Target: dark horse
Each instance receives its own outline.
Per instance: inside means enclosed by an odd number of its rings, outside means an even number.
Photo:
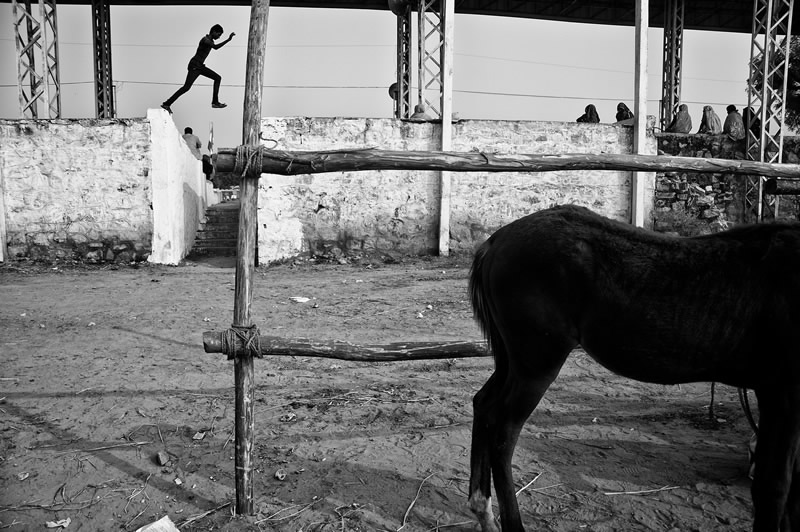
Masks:
[[[495,371],[475,397],[471,460],[470,505],[484,532],[499,530],[491,509],[490,487],[493,477],[503,531],[524,531],[513,485],[511,461],[521,428],[559,372],[570,351],[580,344],[591,357],[613,372],[636,380],[664,384],[711,381],[754,390],[759,404],[760,422],[752,491],[755,532],[800,531],[800,475],[795,477],[800,436],[800,357],[797,352],[800,329],[800,224],[767,224],[738,227],[720,234],[688,238],[669,237],[610,220],[579,207],[563,205],[532,214],[499,229],[478,249],[471,271],[470,290],[473,309],[495,357]]]

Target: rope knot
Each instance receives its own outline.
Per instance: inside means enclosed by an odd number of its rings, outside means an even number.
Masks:
[[[256,359],[262,357],[259,331],[256,325],[242,326],[231,325],[231,328],[225,331],[222,336],[222,352],[227,354],[227,359],[231,360],[235,358],[237,349],[237,339],[241,341],[243,349]]]
[[[234,167],[234,173],[242,177],[259,177],[263,166],[263,157],[265,146],[237,146]]]

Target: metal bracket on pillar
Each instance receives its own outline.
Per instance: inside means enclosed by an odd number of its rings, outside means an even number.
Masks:
[[[783,135],[788,75],[793,0],[754,0],[754,10],[749,79],[748,84],[748,106],[753,112],[746,113],[746,154],[748,159],[761,162],[782,163]],[[764,196],[765,177],[761,176],[748,176],[745,181],[745,191],[744,204],[746,221],[760,221],[777,216],[779,206],[776,196]],[[762,127],[757,127],[759,121]]]
[[[674,117],[681,100],[681,86],[684,16],[684,0],[665,0],[664,48],[661,111],[661,123],[662,129],[666,128]]]
[[[12,0],[17,56],[18,84],[21,116],[25,118],[40,118],[40,104],[44,103],[46,107],[46,118],[59,118],[61,114],[60,79],[58,61],[58,38],[55,0],[39,0],[39,17],[34,15],[31,0],[22,1]],[[40,63],[35,59],[40,55]]]
[[[92,15],[93,31],[95,88],[96,108],[96,118],[112,118],[116,115],[114,102],[111,53],[110,16],[109,0],[92,0]]]
[[[411,23],[411,2],[394,0],[397,18],[397,73],[395,103],[395,118],[406,119],[411,116],[411,52],[412,46]]]

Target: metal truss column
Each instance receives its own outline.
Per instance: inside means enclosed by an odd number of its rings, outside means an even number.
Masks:
[[[46,118],[60,118],[61,112],[60,79],[58,61],[58,42],[56,8],[56,0],[39,0],[39,17],[34,16],[31,0],[26,0],[21,3],[16,0],[12,0],[17,58],[18,86],[21,116],[25,118],[40,118],[40,104],[46,105]],[[41,53],[41,62],[37,71],[37,57]]]
[[[681,86],[684,16],[684,8],[685,0],[665,0],[664,48],[663,61],[663,67],[661,111],[661,123],[662,129],[667,127],[677,111],[681,97]]]
[[[751,109],[745,125],[746,133],[746,153],[748,159],[763,162],[782,163],[783,135],[786,103],[793,0],[754,0],[754,10],[749,79],[748,84],[748,105]],[[747,176],[745,183],[744,208],[746,221],[758,221],[777,216],[779,206],[776,197],[765,198],[763,189],[765,180],[764,176]],[[759,119],[761,127],[753,127]]]
[[[442,107],[441,103],[443,91],[442,68],[442,61],[445,40],[442,13],[436,9],[441,3],[437,0],[419,0],[418,11],[418,104],[423,105],[427,113],[432,117],[441,118],[442,114]]]
[[[412,48],[411,17],[411,8],[410,3],[403,3],[401,12],[397,14],[397,96],[395,102],[395,117],[401,119],[410,117],[411,113],[411,52]]]
[[[113,95],[113,86],[111,53],[110,18],[109,0],[92,0],[92,11],[94,58],[96,113],[96,118],[112,118],[116,115]]]

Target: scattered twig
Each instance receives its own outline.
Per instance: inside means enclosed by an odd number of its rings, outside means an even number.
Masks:
[[[397,532],[401,530],[406,526],[408,517],[412,509],[419,497],[423,486],[425,482],[435,474],[435,472],[429,475],[422,480],[419,486],[415,497],[411,502],[404,515],[403,519],[402,524],[397,530]]]
[[[312,506],[317,503],[321,499],[317,499],[304,506],[294,513],[276,518],[275,516],[283,512],[296,507],[299,505],[293,505],[278,511],[271,515],[263,519],[254,522],[257,524],[267,521],[281,521],[293,518],[305,511]]]
[[[153,474],[149,474],[146,479],[144,483],[140,488],[136,488],[132,490],[131,495],[127,499],[127,501],[123,511],[127,513],[128,504],[132,501],[132,499],[143,493],[146,488],[150,478]],[[143,494],[149,499],[146,493]]]
[[[0,507],[0,512],[26,510],[34,509],[57,512],[70,511],[79,511],[94,505],[111,496],[111,492],[105,496],[87,500],[76,503],[76,506],[67,506],[62,503],[46,504],[39,504],[27,503],[17,506],[6,506]]]
[[[606,495],[638,495],[654,493],[664,491],[672,490],[680,488],[680,486],[666,486],[661,488],[645,490],[633,491],[609,492],[603,493]]]
[[[177,528],[182,528],[190,524],[222,509],[231,505],[233,501],[230,501],[203,513],[192,517],[188,518],[179,525],[177,525]]]
[[[149,506],[149,500],[148,502],[142,510],[135,516],[127,522],[125,524],[122,528],[127,529],[129,525],[141,516],[146,511]]]
[[[99,386],[88,387],[81,390],[75,393],[77,394],[74,395],[78,395],[90,390],[97,388],[102,388],[105,386],[103,385],[97,385]]]
[[[73,439],[66,442],[59,443],[53,444],[47,444],[39,445],[32,447],[26,447],[27,450],[37,450],[50,448],[59,447],[72,443],[74,443],[78,439]]]
[[[228,437],[223,445],[222,449],[223,451],[232,440],[233,440],[234,436],[234,432],[230,432]]]
[[[455,527],[459,527],[475,523],[475,521],[465,521],[463,522],[447,524],[438,524],[434,527],[430,528],[427,532],[434,532],[446,528]]]
[[[141,441],[139,442],[133,442],[129,443],[112,445],[100,447],[85,449],[77,449],[66,451],[60,454],[67,454],[75,452],[92,452],[117,448],[128,447],[139,447],[139,446],[151,444],[153,442],[147,441]]]
[[[533,479],[524,486],[517,491],[516,490],[515,496],[517,497],[524,491],[536,482],[536,480],[542,475],[542,471],[536,474],[536,475]]]

